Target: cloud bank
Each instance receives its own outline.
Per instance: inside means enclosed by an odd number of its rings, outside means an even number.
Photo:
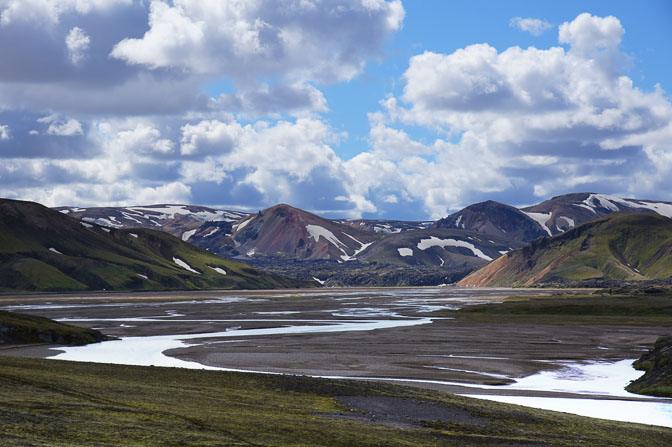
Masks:
[[[470,202],[491,198],[523,204],[570,191],[591,190],[648,198],[672,186],[668,173],[672,167],[672,105],[661,88],[643,92],[626,74],[629,60],[620,47],[625,31],[618,18],[582,14],[558,27],[558,45],[548,48],[507,48],[500,51],[484,42],[446,53],[426,52],[412,56],[399,80],[400,89],[381,99],[379,110],[368,110],[370,130],[365,150],[350,158],[339,156],[340,148],[353,142],[347,133],[332,127],[325,87],[363,75],[369,62],[384,58],[384,43],[403,30],[404,8],[399,0],[207,1],[185,0],[137,2],[121,0],[0,1],[0,39],[18,42],[0,50],[0,113],[0,196],[35,200],[48,205],[117,205],[180,202],[258,209],[281,202],[338,216],[439,217]],[[536,35],[550,29],[548,22],[517,18],[509,25]]]

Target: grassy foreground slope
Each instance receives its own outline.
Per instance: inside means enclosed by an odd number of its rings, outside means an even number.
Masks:
[[[105,228],[80,221],[35,203],[0,199],[0,292],[31,291],[149,290],[227,288],[258,288],[299,287],[308,283],[262,273],[243,264],[228,261],[184,242],[164,232],[142,229],[125,230]]]
[[[464,278],[459,284],[472,286],[527,286],[558,281],[578,281],[598,278],[618,280],[640,280],[669,278],[672,274],[672,219],[651,213],[622,214],[616,213],[577,227],[554,237],[537,239],[524,248],[510,252]]]
[[[269,375],[67,362],[62,361],[0,357],[0,375],[3,385],[0,389],[0,444],[7,447],[31,445],[50,446],[384,446],[422,446],[455,445],[465,446],[580,445],[603,446],[672,446],[672,430],[658,427],[606,421],[455,396],[438,392],[373,383]]]

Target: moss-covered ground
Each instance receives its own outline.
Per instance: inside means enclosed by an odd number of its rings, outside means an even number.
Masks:
[[[606,421],[453,396],[442,393],[375,383],[252,374],[67,362],[63,361],[0,357],[0,446],[198,446],[429,446],[444,445],[477,446],[506,445],[672,446],[672,429]],[[442,409],[440,421],[408,417],[414,429],[352,421],[363,414],[360,410],[345,407],[336,396],[378,396],[384,402],[394,399]],[[461,415],[453,421],[445,414]]]
[[[98,331],[57,322],[48,318],[5,311],[0,311],[0,344],[5,343],[19,344],[24,343],[52,343],[80,345],[102,341],[108,338]]]
[[[672,293],[666,293],[658,295],[634,294],[620,295],[588,293],[584,294],[564,294],[532,297],[526,296],[508,298],[505,302],[464,307],[458,311],[444,312],[445,315],[455,316],[483,321],[531,321],[548,324],[621,324],[644,325],[672,325]]]

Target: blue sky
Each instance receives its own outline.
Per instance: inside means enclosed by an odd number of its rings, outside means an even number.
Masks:
[[[582,191],[672,201],[672,65],[672,3],[665,1],[632,2],[622,1],[470,1],[334,0],[286,1],[107,0],[0,0],[0,41],[13,43],[0,48],[0,196],[36,201],[49,205],[99,206],[162,203],[184,203],[255,210],[283,202],[328,216],[415,219],[438,218],[474,202],[492,199],[515,205],[533,204],[559,194]]]
[[[376,108],[378,101],[390,92],[398,93],[404,86],[399,80],[408,66],[408,58],[423,51],[449,53],[474,43],[488,43],[500,50],[513,46],[547,48],[557,45],[557,25],[569,21],[585,11],[598,16],[617,16],[627,31],[622,44],[623,51],[634,59],[629,74],[640,88],[651,89],[658,83],[668,92],[672,92],[672,47],[667,43],[672,42],[672,1],[650,1],[644,6],[628,1],[571,1],[555,2],[533,1],[458,1],[424,0],[403,3],[407,13],[402,30],[394,35],[384,47],[385,56],[382,60],[370,62],[364,75],[348,83],[334,85],[324,90],[331,109],[331,122],[337,127],[365,139],[369,129],[365,113]],[[555,26],[538,37],[508,25],[513,17],[533,17],[548,21]],[[340,148],[344,156],[354,156],[362,150],[365,142],[349,144]]]

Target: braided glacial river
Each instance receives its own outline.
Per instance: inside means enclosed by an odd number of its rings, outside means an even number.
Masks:
[[[672,401],[627,393],[623,387],[642,374],[630,365],[666,328],[625,326],[559,325],[532,323],[495,324],[466,322],[448,317],[448,311],[469,305],[503,300],[510,294],[540,293],[492,289],[419,288],[415,289],[347,289],[287,292],[247,292],[158,294],[150,300],[129,295],[99,299],[20,304],[4,308],[46,316],[68,323],[96,328],[120,339],[79,347],[55,347],[43,355],[65,360],[283,374],[362,380],[379,380],[452,392],[463,395],[600,418],[672,427]]]

